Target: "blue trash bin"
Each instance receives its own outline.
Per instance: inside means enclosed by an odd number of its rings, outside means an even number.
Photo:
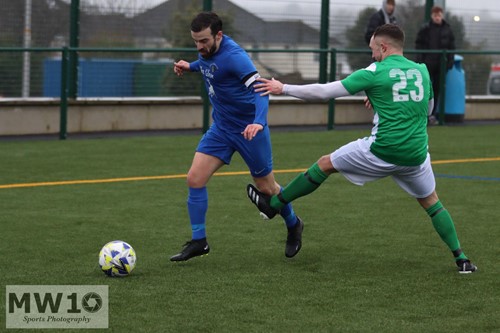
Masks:
[[[455,54],[454,57],[454,66],[447,72],[446,77],[445,107],[445,122],[463,122],[465,111],[465,98],[466,92],[465,77],[465,73],[462,67],[462,63],[463,57]]]

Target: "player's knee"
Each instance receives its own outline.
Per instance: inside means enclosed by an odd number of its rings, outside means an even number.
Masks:
[[[417,198],[417,200],[421,206],[425,209],[427,209],[435,204],[439,201],[436,191],[433,191],[429,196],[422,198]]]
[[[330,155],[323,155],[317,162],[317,163],[320,169],[326,174],[330,174],[334,172],[335,172],[335,170],[331,161]]]
[[[195,188],[200,188],[206,185],[206,181],[207,182],[202,175],[192,171],[189,171],[187,177],[187,183],[188,187]]]

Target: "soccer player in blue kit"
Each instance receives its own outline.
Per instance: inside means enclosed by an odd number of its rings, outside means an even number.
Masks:
[[[187,205],[192,231],[192,239],[185,244],[180,252],[171,257],[170,261],[185,261],[208,253],[210,248],[206,238],[206,215],[208,204],[207,184],[211,176],[225,164],[229,164],[234,152],[239,152],[248,167],[256,186],[260,191],[269,195],[278,194],[282,188],[274,179],[270,132],[267,123],[267,117],[269,101],[268,97],[254,91],[253,85],[260,76],[246,52],[228,36],[222,33],[222,20],[214,12],[201,12],[191,21],[191,35],[199,53],[198,60],[191,63],[181,60],[174,63],[174,72],[180,77],[186,72],[201,72],[213,109],[212,114],[213,124],[200,140],[187,176],[188,194]],[[289,204],[280,210],[288,230],[285,252],[286,257],[294,257],[301,249],[301,239],[303,224],[299,217],[294,213],[292,206]]]

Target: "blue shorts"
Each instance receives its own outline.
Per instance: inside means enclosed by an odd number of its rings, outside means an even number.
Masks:
[[[250,141],[246,140],[241,133],[231,133],[220,130],[216,125],[212,125],[209,129],[203,136],[198,145],[196,151],[219,158],[226,164],[230,164],[231,159],[235,151],[239,153],[247,165],[252,176],[256,178],[267,176],[272,170],[273,165],[271,144],[269,127],[267,126],[261,131]]]

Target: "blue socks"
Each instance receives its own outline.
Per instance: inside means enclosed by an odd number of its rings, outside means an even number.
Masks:
[[[280,214],[284,220],[287,227],[288,228],[292,228],[297,222],[297,218],[295,213],[290,202],[288,204],[282,207],[280,211]],[[283,188],[281,188],[282,192]]]
[[[192,239],[195,240],[206,238],[206,215],[208,208],[208,196],[207,187],[201,188],[189,188],[187,203],[187,205],[192,231]],[[297,222],[297,217],[290,203],[281,208],[280,214],[283,218],[287,227],[290,228],[294,226]]]
[[[192,239],[195,240],[206,238],[206,215],[208,208],[208,193],[206,187],[201,188],[189,188],[187,203],[188,210],[192,231]]]

